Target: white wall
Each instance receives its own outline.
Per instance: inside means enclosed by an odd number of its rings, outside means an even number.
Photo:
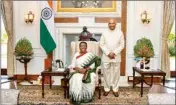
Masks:
[[[154,47],[155,52],[154,63],[156,67],[160,67],[160,45],[161,47],[160,41],[162,22],[162,8],[163,1],[128,1],[127,6],[127,28],[126,57],[126,74],[128,75],[132,75],[132,69],[131,69],[135,62],[133,59],[134,59],[133,52],[133,47],[135,44],[137,39],[139,39],[144,36],[151,39],[152,42]],[[43,49],[40,45],[39,36],[39,28],[40,10],[39,6],[40,2],[38,1],[14,1],[14,32],[15,38],[14,45],[21,38],[25,36],[26,37],[31,41],[32,45],[34,48],[34,57],[28,65],[28,74],[40,74],[44,69],[44,60],[46,57],[46,55]],[[56,17],[65,17],[63,16],[70,17],[79,16],[79,22],[77,25],[76,23],[72,24],[70,23],[66,24],[64,23],[60,24],[56,24],[56,34],[55,36],[60,45],[58,45],[60,50],[62,42],[58,41],[61,40],[58,35],[60,35],[61,29],[65,30],[69,32],[73,27],[78,27],[77,32],[81,32],[82,30],[82,26],[86,25],[90,31],[91,32],[98,32],[97,30],[101,31],[104,28],[107,28],[107,24],[101,23],[93,23],[94,21],[94,16],[99,16],[106,17],[110,16],[114,17],[117,16],[121,16],[121,9],[120,5],[121,5],[120,1],[117,1],[117,12],[115,13],[72,13],[72,15],[71,15],[67,13],[64,14],[58,13],[55,14]],[[142,24],[140,18],[140,14],[145,10],[151,14],[152,19],[150,24],[146,25]],[[33,23],[31,24],[26,24],[24,21],[24,16],[30,9],[35,15],[35,19]],[[24,74],[24,66],[16,60],[16,74]],[[56,51],[55,53],[55,57],[59,57],[58,58],[62,56],[62,54]],[[119,23],[118,25],[119,29],[121,26]],[[100,26],[102,29],[99,29]]]
[[[149,38],[153,44],[154,50],[155,55],[152,62],[154,68],[160,68],[160,55],[161,43],[160,45],[162,26],[162,19],[163,1],[128,1],[127,14],[127,39],[126,46],[127,44],[126,55],[126,71],[127,75],[132,76],[132,66],[135,65],[134,57],[133,52],[133,48],[136,43],[137,40],[143,37]],[[151,16],[151,22],[148,24],[143,24],[140,19],[140,15],[145,9]]]
[[[16,46],[17,41],[21,38],[25,37],[30,40],[34,49],[34,57],[28,64],[28,74],[40,74],[44,69],[44,60],[46,57],[46,55],[43,49],[40,45],[40,41],[39,26],[40,13],[39,2],[37,1],[14,1],[14,22],[14,37],[15,35],[14,43]],[[24,18],[25,14],[26,14],[30,11],[31,11],[35,14],[35,18],[33,23],[31,25],[30,23],[28,24],[25,23]],[[18,74],[24,74],[24,65],[18,61],[15,60],[15,66],[16,70],[15,73]]]

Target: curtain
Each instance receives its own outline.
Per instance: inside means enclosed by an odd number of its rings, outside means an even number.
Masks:
[[[161,59],[161,71],[162,69],[165,73],[166,71],[166,78],[170,78],[170,59],[169,55],[168,42],[168,37],[172,28],[174,22],[175,16],[175,1],[164,1],[163,19],[163,25],[162,40],[162,44]]]
[[[2,19],[3,17],[4,26],[6,30],[8,37],[7,52],[7,73],[9,77],[13,77],[14,73],[14,63],[13,44],[14,46],[13,39],[13,1],[11,0],[7,0],[9,1],[2,0],[4,1],[1,1]]]

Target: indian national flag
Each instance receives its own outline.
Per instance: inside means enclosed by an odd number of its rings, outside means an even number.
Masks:
[[[40,43],[46,52],[48,54],[54,50],[56,48],[56,44],[53,38],[55,32],[54,29],[54,16],[52,8],[52,1],[50,0],[46,1],[40,1],[41,5],[41,11],[40,26]]]

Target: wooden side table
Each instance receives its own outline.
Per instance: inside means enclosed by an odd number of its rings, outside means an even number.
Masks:
[[[166,73],[158,69],[159,70],[150,70],[146,71],[148,70],[144,71],[136,67],[133,67],[133,88],[134,88],[136,84],[141,83],[141,93],[140,91],[141,95],[142,98],[143,94],[143,84],[144,82],[148,85],[152,86],[153,84],[153,76],[163,76],[163,85],[165,85],[165,79]],[[141,76],[139,82],[135,83],[135,72],[139,73]],[[144,79],[145,76],[151,76],[151,84],[148,84]]]
[[[66,71],[62,72],[56,71],[43,71],[42,73],[41,71],[42,81],[42,98],[44,98],[44,84],[45,76],[51,76],[49,77],[54,76],[63,76],[64,78],[64,98],[68,98],[69,96],[68,80],[67,75],[68,77],[68,72]],[[52,88],[51,79],[50,80],[50,90]]]

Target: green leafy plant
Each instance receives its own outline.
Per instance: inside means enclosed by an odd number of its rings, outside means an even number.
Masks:
[[[169,53],[172,58],[173,55],[174,57],[176,53],[175,49],[175,46],[169,46]]]
[[[175,40],[170,40],[169,42],[168,40],[168,44],[169,52],[170,56],[175,56],[176,53],[175,48]]]
[[[3,33],[1,40],[2,43],[7,43],[8,39],[8,35],[5,33]]]
[[[29,40],[25,38],[23,38],[19,40],[16,45],[15,50],[15,55],[18,56],[32,56],[33,54],[33,49],[31,44]]]
[[[146,38],[142,38],[142,39],[137,40],[136,46],[135,44],[133,51],[134,51],[134,56],[137,57],[144,57],[149,58],[154,56],[154,51],[153,46],[150,40]]]
[[[175,46],[175,34],[171,33],[170,34],[168,38],[168,42],[169,52],[170,56],[175,56],[176,52],[175,49],[176,51]]]
[[[170,33],[168,39],[168,41],[174,41],[175,39],[175,34],[174,33]]]

